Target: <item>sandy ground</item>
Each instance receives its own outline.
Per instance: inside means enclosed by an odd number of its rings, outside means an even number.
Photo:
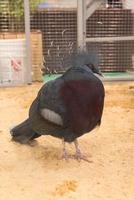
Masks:
[[[48,136],[40,137],[34,144],[33,146],[21,145],[12,141],[9,132],[9,127],[10,127],[20,122],[27,117],[28,109],[38,90],[42,86],[39,83],[29,86],[10,88],[0,88],[0,200],[83,200],[134,200],[134,82],[126,82],[124,83],[105,83],[106,95],[104,112],[101,127],[96,129],[89,134],[82,136],[79,141],[82,150],[88,157],[88,159],[92,162],[88,163],[84,161],[78,162],[72,159],[67,162],[63,160],[58,160],[62,152],[61,140]],[[74,145],[67,145],[70,154],[74,154]]]

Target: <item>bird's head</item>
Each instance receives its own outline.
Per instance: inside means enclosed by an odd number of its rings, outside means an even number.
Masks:
[[[89,63],[90,64],[86,64],[86,65],[92,72],[101,76],[103,76],[101,72],[97,66],[96,68],[93,64]]]
[[[13,137],[17,134],[17,130],[16,132],[17,129],[16,129],[17,125],[14,125],[10,127],[9,130],[12,137]]]
[[[71,67],[82,67],[86,66],[90,69],[92,73],[97,74],[101,76],[103,76],[100,70],[99,69],[99,57],[98,53],[97,53],[94,51],[79,50],[75,52],[71,55],[70,55],[68,59]]]

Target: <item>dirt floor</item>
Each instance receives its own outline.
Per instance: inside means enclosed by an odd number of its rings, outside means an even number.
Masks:
[[[21,145],[12,141],[9,132],[9,128],[25,119],[28,114],[28,109],[38,90],[43,85],[39,83],[28,86],[11,88],[0,88],[0,200],[134,200],[134,82],[125,82],[123,83],[105,83],[106,95],[104,112],[101,126],[90,133],[83,136],[79,139],[81,149],[88,157],[88,159],[92,162],[88,163],[84,161],[78,162],[76,160],[70,159],[68,162],[64,160],[59,160],[62,152],[61,140],[48,136],[40,137],[32,146],[26,145]],[[67,145],[70,154],[74,154],[74,145]]]

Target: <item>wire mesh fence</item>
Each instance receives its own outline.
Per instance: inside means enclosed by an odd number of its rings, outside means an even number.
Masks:
[[[20,32],[24,31],[24,5],[23,1],[3,0],[1,0],[0,3],[0,32],[16,32],[20,31]]]
[[[95,47],[97,47],[96,48],[100,55],[101,61],[100,66],[102,71],[124,71],[132,69],[134,64],[132,59],[134,52],[134,38],[130,36],[134,36],[133,27],[133,17],[132,13],[130,9],[117,9],[117,4],[115,1],[116,4],[112,4],[112,8],[106,9],[96,10],[94,14],[87,20],[87,38],[89,38],[87,45],[88,49]],[[94,37],[94,41],[89,39],[93,39]],[[111,4],[112,0],[110,3],[110,7],[111,5]]]
[[[0,86],[15,85],[26,83],[30,83],[31,81],[31,73],[32,75],[32,80],[35,81],[41,80],[41,70],[40,70],[42,63],[43,56],[42,55],[42,36],[40,32],[31,32],[31,38],[30,36],[31,43],[32,65],[32,67],[29,66],[30,61],[29,63],[30,58],[28,52],[28,43],[25,31],[26,26],[25,22],[25,8],[24,1],[22,0],[1,0],[0,3]],[[34,10],[40,1],[38,0],[30,0],[31,4],[31,10]]]
[[[44,73],[61,73],[69,67],[67,62],[65,62],[67,56],[77,50],[78,33],[77,18],[78,11],[77,4],[77,0],[29,0],[30,6],[30,22],[31,30],[32,72],[34,75],[33,80],[39,80],[41,77],[40,68],[42,68]],[[134,64],[134,4],[129,0],[104,0],[99,8],[94,6],[94,3],[99,1],[95,1],[87,0],[87,5],[94,7],[92,14],[87,17],[86,24],[86,47],[88,51],[94,49],[98,52],[100,59],[100,67],[103,72],[109,72],[113,71],[118,72],[124,72],[128,70],[133,70]],[[0,0],[0,40],[13,39],[25,39],[25,26],[24,15],[25,13],[23,0]],[[16,45],[15,43],[13,44],[14,48],[10,50],[10,44],[6,43],[6,47],[3,54],[1,54],[0,63],[0,79],[2,82],[3,71],[7,71],[2,66],[6,66],[2,63],[3,57],[6,55],[8,50],[13,52]],[[0,42],[0,51],[2,51],[2,46]],[[17,63],[20,62],[16,59]],[[11,81],[10,79],[5,81]]]
[[[123,0],[107,0],[106,3],[106,8],[123,8]]]
[[[24,32],[24,5],[22,1],[20,5],[19,5],[17,1],[15,2],[11,0],[12,1],[5,0],[1,0],[0,3],[0,86],[7,85],[14,85],[18,84],[23,83],[26,81],[27,74],[26,65],[27,64],[26,49],[25,40],[20,38],[22,37],[17,38],[18,34],[18,30],[20,32]]]
[[[43,50],[45,70],[46,73],[56,73],[63,72],[67,68],[66,63],[63,63],[67,55],[72,53],[77,47],[77,17],[76,8],[75,10],[66,8],[56,8],[56,4],[55,6],[54,4],[52,9],[43,8],[43,4],[41,5],[40,5],[36,12],[32,13],[31,14],[31,29],[34,30],[40,30],[42,34]]]

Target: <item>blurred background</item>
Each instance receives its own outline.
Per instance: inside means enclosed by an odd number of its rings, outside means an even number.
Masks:
[[[0,3],[0,86],[11,85],[16,85],[26,83],[30,83],[33,81],[39,81],[51,79],[58,76],[64,72],[69,66],[66,58],[79,48],[96,51],[98,53],[100,60],[100,68],[106,79],[133,80],[134,78],[134,5],[132,0],[51,0],[1,0]]]

